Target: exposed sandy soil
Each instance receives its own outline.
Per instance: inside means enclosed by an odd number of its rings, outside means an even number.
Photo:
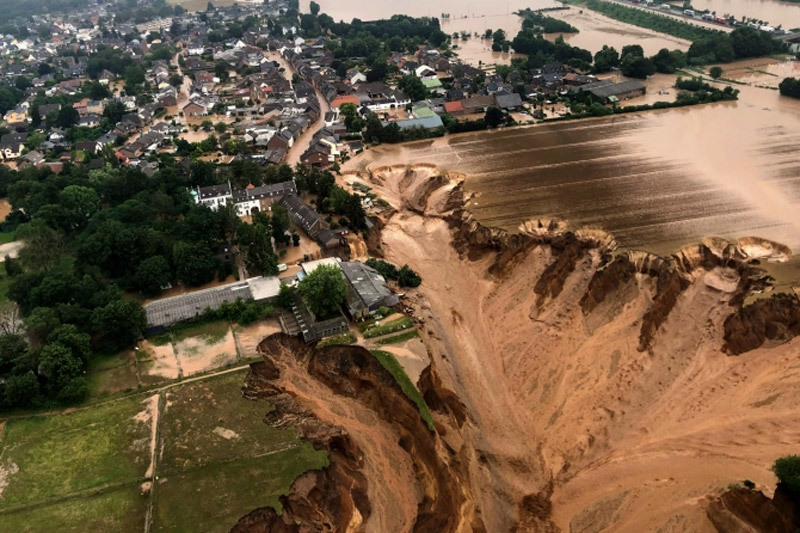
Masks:
[[[139,364],[141,381],[146,384],[152,383],[166,379],[177,379],[180,375],[180,368],[171,343],[158,346],[147,340],[139,342]]]
[[[12,207],[8,199],[4,198],[0,198],[0,221],[4,221],[6,217],[11,213]]]
[[[498,256],[494,253],[464,257],[457,253],[449,223],[441,217],[455,183],[432,178],[440,173],[429,165],[372,169],[372,182],[378,194],[397,207],[407,206],[389,219],[382,231],[379,251],[391,262],[409,265],[421,274],[424,284],[405,299],[424,323],[421,333],[445,387],[454,391],[467,408],[468,420],[462,429],[464,459],[470,466],[472,492],[488,531],[526,530],[527,516],[549,508],[540,495],[552,502],[552,525],[566,531],[712,531],[704,510],[708,495],[719,494],[729,483],[748,478],[769,494],[776,481],[768,469],[776,457],[795,452],[800,433],[800,337],[784,344],[770,343],[736,358],[723,354],[723,322],[734,310],[731,305],[734,271],[695,269],[646,350],[638,351],[642,319],[656,297],[655,279],[638,273],[585,316],[579,303],[602,260],[597,248],[579,255],[574,270],[566,272],[562,289],[552,297],[537,296],[533,287],[555,259],[550,245],[526,247],[499,274],[487,272]]]
[[[364,532],[377,533],[409,531],[416,516],[418,499],[422,496],[417,492],[412,463],[407,452],[399,445],[396,430],[368,407],[354,398],[338,394],[309,374],[306,367],[292,357],[279,357],[273,352],[266,356],[278,365],[280,372],[279,384],[294,400],[324,423],[336,427],[345,428],[357,446],[363,450],[364,465],[362,471],[370,481],[368,488],[369,501],[374,510],[363,527]]]
[[[244,358],[257,357],[258,355],[257,348],[259,343],[265,338],[278,332],[282,331],[279,322],[274,319],[263,321],[246,327],[237,327],[234,332],[236,343],[240,356]]]
[[[222,339],[212,341],[202,335],[188,338],[175,343],[175,350],[182,377],[189,376],[233,363],[237,357],[235,340],[232,332],[229,328]]]

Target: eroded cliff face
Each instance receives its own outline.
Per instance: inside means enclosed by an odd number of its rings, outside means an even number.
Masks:
[[[786,488],[779,484],[772,499],[768,498],[760,491],[743,488],[734,488],[727,491],[712,500],[707,509],[707,516],[718,533],[796,533],[800,527],[800,502],[795,501],[796,497],[791,496]]]
[[[318,350],[286,335],[275,335],[264,340],[258,347],[266,360],[252,365],[243,390],[246,397],[264,399],[274,407],[264,421],[277,427],[292,427],[318,448],[329,452],[330,466],[318,472],[310,472],[296,480],[290,496],[282,499],[283,512],[279,517],[272,509],[258,509],[242,518],[233,532],[374,531],[402,531],[428,532],[481,530],[480,518],[474,515],[468,495],[462,488],[462,472],[457,460],[441,446],[437,435],[424,424],[417,408],[404,394],[394,379],[367,350],[359,347],[337,346]],[[439,390],[435,380],[430,380],[427,394],[446,397],[446,391]]]
[[[438,169],[397,167],[378,168],[360,176],[397,210],[370,239],[370,250],[398,263],[408,263],[422,274],[423,286],[407,295],[406,303],[413,309],[443,387],[453,392],[466,410],[463,425],[437,412],[437,421],[449,436],[457,432],[463,459],[469,466],[471,491],[489,531],[521,530],[712,531],[701,495],[718,493],[732,481],[749,477],[769,487],[773,479],[767,468],[776,457],[791,451],[790,442],[800,437],[800,399],[793,392],[800,380],[792,369],[800,348],[792,320],[799,303],[792,296],[767,297],[740,311],[747,295],[769,288],[770,278],[758,268],[757,260],[782,259],[790,252],[778,244],[752,238],[731,242],[714,237],[665,257],[642,252],[617,252],[613,238],[596,229],[571,230],[555,220],[528,221],[514,234],[481,225],[462,207],[470,199],[460,177],[444,186]],[[743,359],[727,357],[747,328],[725,325],[741,312],[760,314],[763,322]],[[413,198],[413,212],[403,208]],[[426,183],[425,172],[438,178]]]
[[[417,384],[434,416],[436,432],[428,432],[415,410],[364,350],[344,347],[317,352],[287,340],[268,340],[262,348],[279,373],[259,386],[302,407],[302,417],[290,408],[276,409],[272,421],[301,427],[309,415],[326,425],[321,435],[336,435],[343,453],[332,455],[333,482],[322,479],[324,471],[299,479],[295,519],[326,505],[321,500],[310,506],[308,497],[332,491],[346,512],[318,511],[336,531],[715,531],[715,500],[732,481],[749,478],[765,491],[775,483],[767,468],[776,457],[792,452],[800,440],[799,303],[795,296],[777,295],[743,307],[747,295],[768,289],[770,280],[755,262],[785,257],[789,251],[777,244],[750,238],[731,243],[714,237],[665,257],[643,252],[618,251],[612,237],[596,229],[571,230],[555,220],[528,221],[514,234],[480,225],[463,207],[469,199],[460,176],[449,176],[428,165],[384,167],[356,176],[394,206],[366,239],[371,254],[414,267],[424,279],[420,288],[407,293],[403,302],[413,314],[432,361]],[[328,448],[331,439],[301,430],[310,440]],[[330,486],[340,484],[361,489],[341,495]],[[769,506],[747,502],[759,517]],[[736,508],[735,496],[727,496],[723,508]]]

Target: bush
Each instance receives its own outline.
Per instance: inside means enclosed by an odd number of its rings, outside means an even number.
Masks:
[[[800,456],[796,455],[791,455],[780,458],[776,460],[772,468],[773,471],[781,484],[785,485],[788,490],[795,494],[800,495]]]

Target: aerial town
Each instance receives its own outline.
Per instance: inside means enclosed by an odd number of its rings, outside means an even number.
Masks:
[[[9,0],[0,28],[0,499],[0,532],[161,532],[612,532],[800,532],[800,393],[800,214],[800,2],[734,0],[511,0],[508,5],[277,0]]]

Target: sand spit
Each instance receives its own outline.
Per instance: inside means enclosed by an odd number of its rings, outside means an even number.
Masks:
[[[732,243],[717,239],[686,247],[667,257],[637,251],[614,254],[614,239],[595,230],[567,231],[558,221],[530,221],[518,235],[479,225],[463,207],[472,198],[463,191],[461,175],[452,180],[433,166],[373,168],[358,175],[396,210],[368,240],[372,252],[396,263],[408,263],[422,274],[423,286],[407,295],[443,389],[450,390],[466,410],[462,425],[447,407],[434,410],[444,438],[468,466],[470,494],[488,531],[600,530],[599,524],[613,531],[714,531],[705,511],[711,498],[724,491],[729,483],[749,478],[768,493],[775,485],[769,466],[776,457],[795,452],[800,435],[799,350],[800,299],[785,294],[742,307],[747,293],[768,288],[771,279],[753,263],[753,259],[781,260],[791,253],[786,247],[754,238]]]

